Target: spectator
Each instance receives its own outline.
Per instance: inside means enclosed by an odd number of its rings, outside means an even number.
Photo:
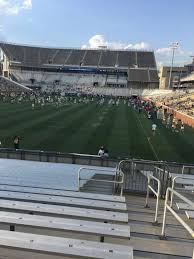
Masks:
[[[98,156],[103,157],[104,155],[104,148],[105,147],[101,146],[98,152]]]
[[[20,137],[19,136],[15,136],[13,141],[14,145],[15,150],[16,149],[19,149]]]
[[[104,157],[107,158],[109,157],[109,154],[108,149],[105,148],[104,151]]]

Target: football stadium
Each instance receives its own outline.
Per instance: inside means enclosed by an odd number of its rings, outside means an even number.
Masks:
[[[90,39],[88,44],[78,48],[73,44],[60,48],[50,26],[48,33],[52,37],[51,44],[34,44],[29,35],[28,44],[24,44],[22,27],[26,18],[22,12],[33,12],[34,2],[30,0],[18,1],[16,5],[10,0],[0,0],[0,17],[13,22],[13,28],[18,28],[17,21],[21,29],[16,34],[21,41],[9,41],[15,37],[1,38],[4,27],[0,24],[0,252],[0,259],[60,259],[64,258],[133,259],[194,259],[194,88],[194,57],[191,51],[183,51],[177,42],[172,43],[169,48],[148,48],[146,44],[127,44],[106,41],[100,34],[94,37],[97,42]],[[62,3],[56,9],[64,24],[70,20],[62,12]],[[41,21],[46,24],[50,24],[45,8],[45,14],[41,13]],[[27,31],[35,22],[35,17],[29,17],[27,21]],[[87,9],[89,4],[73,5],[72,16],[78,7]],[[68,27],[63,29],[68,43],[68,31],[72,30]],[[150,38],[160,36],[161,43],[165,36],[150,34]],[[112,12],[121,5],[113,3]],[[141,18],[147,27],[147,19],[143,14]],[[38,29],[31,37],[38,39]],[[82,19],[84,25],[85,18],[78,15],[77,20]],[[157,10],[157,4],[153,2],[153,9]],[[193,62],[187,60],[186,55],[192,58]],[[115,10],[118,17],[123,18],[119,12]],[[34,28],[41,29],[42,23]],[[103,8],[96,5],[96,11]],[[64,38],[60,31],[58,38]],[[50,6],[57,7],[49,0]],[[143,5],[142,10],[147,10],[147,6]],[[133,23],[134,32],[137,26]],[[52,19],[53,24],[59,24]],[[162,24],[159,20],[155,24]],[[142,35],[144,26],[142,22]],[[16,20],[21,16],[21,21]],[[61,29],[56,26],[55,30]],[[119,29],[116,34],[120,35]]]

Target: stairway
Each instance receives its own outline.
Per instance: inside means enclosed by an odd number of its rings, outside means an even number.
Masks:
[[[114,180],[114,176],[112,175],[103,174],[99,174],[97,173],[82,186],[81,189],[82,192],[99,193],[103,194],[112,195],[114,192],[114,183],[106,182],[107,181],[112,181]],[[102,180],[100,181],[94,181],[94,179],[98,180]]]

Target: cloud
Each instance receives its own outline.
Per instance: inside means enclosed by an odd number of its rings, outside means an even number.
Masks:
[[[0,32],[4,31],[3,30],[3,26],[1,24],[0,26]]]
[[[82,49],[105,47],[109,49],[124,49],[128,50],[132,49],[141,50],[147,50],[151,48],[149,43],[143,41],[138,43],[126,43],[111,41],[106,40],[104,36],[100,34],[98,34],[91,37],[86,44],[82,45]],[[171,65],[172,57],[172,49],[169,47],[162,47],[154,49],[157,65],[158,67],[163,66],[161,65],[167,66]],[[186,50],[184,50],[181,46],[177,46],[179,47],[175,50],[174,65],[177,66],[182,66],[186,64],[191,63],[191,59],[192,58],[188,57],[192,55],[192,53]]]
[[[11,0],[0,0],[0,14],[11,15],[16,15],[23,9],[28,10],[32,8],[32,0],[17,0],[19,1]]]
[[[24,0],[22,6],[23,9],[32,9],[32,0]]]
[[[147,49],[149,48],[149,44],[145,42],[142,42],[134,44],[125,43],[117,42],[111,42],[106,40],[104,36],[99,34],[100,35],[95,35],[90,38],[87,44],[82,45],[82,48],[94,48],[105,47],[109,49],[136,49],[140,50],[143,49]]]
[[[163,65],[171,65],[172,59],[172,49],[169,47],[162,47],[164,48],[159,48],[155,50],[155,53],[158,66]],[[192,56],[192,52],[185,50],[179,46],[175,51],[174,61],[174,65],[177,66],[182,66],[186,64],[191,62],[190,59],[191,54]]]

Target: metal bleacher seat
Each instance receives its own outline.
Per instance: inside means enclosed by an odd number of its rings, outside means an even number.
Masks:
[[[114,211],[126,211],[127,209],[126,204],[124,203],[120,203],[108,201],[101,201],[90,199],[86,199],[71,197],[64,197],[48,195],[29,193],[18,192],[4,191],[0,191],[0,198],[3,199],[17,200],[39,202],[50,204],[66,205],[70,206],[79,207],[91,208],[96,209],[104,209],[104,210],[108,209]]]
[[[111,242],[119,244],[128,244],[130,237],[130,225],[113,224],[107,223],[82,220],[56,217],[37,215],[31,215],[23,213],[17,213],[0,211],[0,228],[4,230],[18,231],[21,232],[38,234],[56,236],[66,237],[80,239],[95,241]]]
[[[118,197],[105,195],[97,194],[90,194],[51,189],[38,188],[8,185],[2,185],[4,191],[0,191],[0,205],[1,209],[0,216],[0,242],[1,252],[10,258],[14,258],[14,252],[23,259],[28,258],[55,258],[133,258],[133,248],[129,246],[130,232],[130,226],[126,224],[128,221],[128,215],[126,209],[125,199]],[[69,206],[61,206],[64,202]],[[50,203],[55,203],[61,205],[54,205]],[[89,209],[90,207],[95,209]],[[122,212],[114,211],[117,210]]]
[[[125,201],[125,197],[123,196],[106,195],[100,194],[96,194],[94,195],[90,193],[79,192],[75,191],[69,191],[63,190],[51,189],[32,187],[19,186],[9,185],[2,185],[1,183],[0,187],[0,191],[8,191],[19,192],[30,193],[45,194],[49,195],[71,197],[87,199],[99,200],[103,201],[120,202],[124,203]]]
[[[51,215],[56,215],[66,217],[76,218],[83,219],[88,219],[103,222],[105,221],[110,222],[116,222],[127,223],[128,221],[128,215],[127,213],[103,210],[98,210],[82,208],[78,207],[62,206],[50,204],[46,204],[40,203],[17,201],[0,199],[0,207],[4,210],[25,211],[28,213],[42,214]]]
[[[12,232],[8,231],[0,230],[0,242],[1,252],[1,256],[3,253],[3,249],[8,248],[6,255],[8,254],[10,258],[37,258],[35,259],[48,258],[56,259],[63,258],[94,258],[127,259],[133,259],[133,249],[129,246],[118,245],[112,244],[81,240],[49,236],[39,235],[26,233]],[[18,257],[14,257],[15,254]],[[46,255],[46,257],[43,256]],[[48,256],[51,255],[51,257]]]

